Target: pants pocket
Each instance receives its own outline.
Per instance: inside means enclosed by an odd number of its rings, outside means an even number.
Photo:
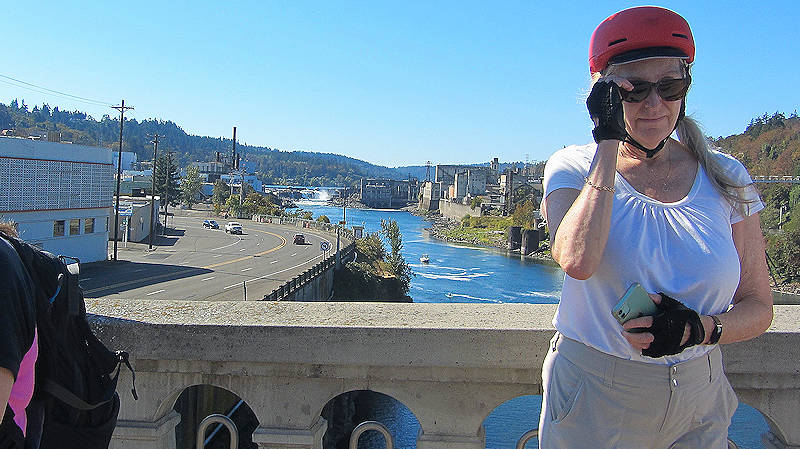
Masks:
[[[584,380],[584,375],[582,370],[564,357],[556,355],[548,386],[548,398],[550,402],[550,418],[553,423],[557,423],[562,421],[568,417],[580,395],[583,388]]]

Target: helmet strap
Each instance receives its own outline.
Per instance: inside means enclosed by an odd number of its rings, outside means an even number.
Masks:
[[[646,158],[651,158],[663,148],[670,136],[668,136],[660,142],[657,146],[652,149],[649,149],[644,146],[631,137],[627,130],[625,132],[626,136],[622,141],[630,144],[646,153]],[[679,123],[685,116],[685,99],[683,99],[681,103],[681,107],[679,113],[678,118],[673,129],[674,132],[676,130]]]

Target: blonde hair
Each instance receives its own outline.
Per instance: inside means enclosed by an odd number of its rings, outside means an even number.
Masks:
[[[4,233],[11,236],[18,237],[17,227],[17,223],[10,221],[0,221],[0,232]]]
[[[684,115],[677,123],[676,130],[679,142],[685,146],[698,161],[706,172],[711,183],[718,192],[739,212],[745,216],[749,215],[747,212],[749,204],[757,202],[758,198],[748,197],[746,191],[747,185],[741,185],[736,179],[732,178],[720,162],[719,157],[714,152],[699,123],[694,119]],[[597,72],[592,74],[591,81],[592,87],[598,79],[613,72],[614,65],[609,65],[602,74]],[[690,75],[691,65],[682,61],[682,66],[686,75]]]

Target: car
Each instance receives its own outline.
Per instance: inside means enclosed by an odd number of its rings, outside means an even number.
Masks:
[[[241,234],[243,233],[243,229],[241,224],[237,222],[228,222],[225,226],[225,232],[228,233],[228,232],[232,234]]]
[[[293,240],[293,244],[300,245],[304,245],[306,242],[304,234],[299,234],[299,233],[294,235]]]
[[[219,229],[219,224],[214,220],[204,220],[203,225],[204,228],[217,229]]]

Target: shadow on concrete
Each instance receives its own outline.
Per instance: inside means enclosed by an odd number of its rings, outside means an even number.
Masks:
[[[81,279],[80,284],[83,289],[85,298],[98,298],[150,285],[156,286],[160,283],[194,276],[203,275],[213,272],[212,270],[200,268],[163,264],[123,261],[102,263],[88,264],[81,267]]]

